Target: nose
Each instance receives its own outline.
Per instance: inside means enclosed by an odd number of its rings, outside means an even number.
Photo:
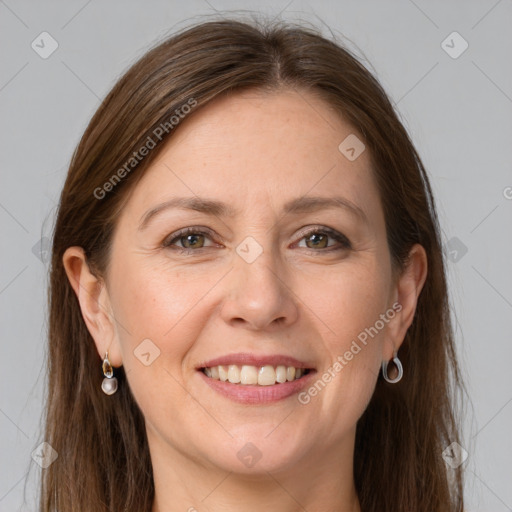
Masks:
[[[255,260],[250,263],[237,255],[234,256],[233,268],[224,284],[226,293],[221,312],[223,320],[233,326],[242,325],[249,330],[265,330],[270,331],[293,324],[299,316],[298,301],[291,288],[292,284],[285,268],[274,256],[272,251],[266,249]]]

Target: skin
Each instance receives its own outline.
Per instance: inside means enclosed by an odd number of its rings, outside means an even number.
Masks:
[[[209,103],[203,110],[185,120],[135,188],[119,217],[112,243],[111,262],[106,275],[98,279],[89,272],[81,247],[69,247],[63,258],[66,271],[78,297],[86,324],[103,359],[107,348],[114,367],[124,366],[131,390],[144,415],[155,478],[155,499],[152,512],[197,510],[250,512],[263,510],[298,511],[361,511],[353,481],[353,456],[356,424],[372,396],[382,361],[392,359],[413,319],[418,297],[427,275],[427,259],[422,245],[413,246],[409,266],[395,281],[392,276],[383,211],[371,170],[370,154],[367,150],[351,162],[337,148],[354,129],[321,100],[309,93],[286,90],[272,93],[248,92]],[[348,349],[357,335],[376,322],[397,301],[403,307],[306,406],[298,402],[296,395],[271,404],[240,405],[211,390],[194,368],[200,362],[230,353],[285,354],[313,363],[320,377]],[[228,203],[240,211],[233,219],[180,209],[168,209],[155,216],[143,231],[137,231],[142,215],[152,207],[176,196],[208,197]],[[344,196],[365,212],[367,224],[343,209],[320,209],[314,212],[282,215],[282,207],[288,200],[311,195],[326,197]],[[190,254],[180,253],[188,238],[175,239],[173,248],[161,246],[168,236],[187,226],[210,228],[215,235],[192,240]],[[300,236],[302,227],[329,227],[348,237],[352,247],[347,249],[330,236],[316,247],[309,236]],[[149,366],[143,365],[133,352],[143,339],[151,339],[161,353]],[[235,251],[247,236],[253,237],[264,251],[250,264]],[[236,453],[250,441],[262,456],[251,468],[243,464]]]

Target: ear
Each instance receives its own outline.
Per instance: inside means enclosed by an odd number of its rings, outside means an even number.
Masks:
[[[88,265],[83,248],[75,246],[67,249],[63,256],[63,264],[68,278],[79,302],[83,318],[96,346],[99,356],[103,359],[108,349],[111,366],[121,366],[122,362],[120,347],[116,332],[114,316],[105,282],[93,274]]]
[[[383,357],[387,360],[392,360],[394,351],[398,351],[404,340],[407,331],[413,321],[417,305],[417,301],[426,279],[428,266],[426,251],[420,244],[416,244],[410,249],[408,263],[406,268],[398,278],[393,293],[394,297],[394,301],[401,305],[400,311],[396,308],[398,312],[394,318],[388,325],[388,333],[383,350]]]

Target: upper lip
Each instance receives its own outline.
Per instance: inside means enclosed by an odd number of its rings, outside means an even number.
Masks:
[[[200,363],[197,369],[208,367],[213,367],[221,365],[228,365],[232,364],[239,365],[247,365],[259,367],[267,365],[270,365],[275,367],[280,365],[287,366],[291,366],[297,368],[314,369],[314,366],[308,362],[300,361],[292,356],[280,354],[262,355],[247,353],[236,353],[222,356]]]

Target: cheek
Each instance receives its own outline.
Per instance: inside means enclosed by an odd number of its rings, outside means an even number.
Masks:
[[[310,282],[298,293],[316,317],[326,340],[329,340],[328,346],[331,353],[341,353],[348,349],[347,345],[361,333],[375,324],[383,313],[389,308],[388,300],[389,292],[389,273],[385,264],[380,262],[376,254],[369,253],[352,262],[347,261],[345,265],[334,267],[324,275],[320,285],[312,287]]]
[[[322,287],[317,287],[313,294],[310,288],[304,301],[315,315],[323,341],[327,369],[318,375],[316,390],[310,389],[313,395],[322,395],[321,399],[342,423],[348,420],[355,422],[362,413],[371,397],[378,375],[382,353],[382,340],[386,333],[387,322],[381,319],[391,307],[387,300],[389,293],[389,274],[385,266],[385,260],[369,254],[355,263],[331,272]],[[319,379],[326,384],[318,383]]]
[[[197,306],[208,289],[208,280],[199,273],[190,272],[184,277],[169,265],[150,265],[147,261],[135,259],[117,267],[123,269],[114,274],[113,285],[115,292],[115,307],[116,315],[125,322],[126,329],[131,335],[125,336],[126,332],[120,333],[125,343],[128,341],[130,345],[139,343],[146,338],[153,339],[162,351],[167,351],[170,340],[176,341],[176,332],[184,328],[187,324],[187,314]],[[179,345],[173,342],[173,347],[178,349]]]
[[[182,364],[186,355],[199,335],[200,325],[195,308],[205,292],[189,279],[184,282],[173,272],[156,266],[152,268],[140,261],[136,263],[119,265],[123,269],[112,275],[112,286],[115,290],[114,309],[118,321],[117,334],[121,347],[124,371],[134,398],[150,425],[172,424],[183,410],[187,410],[187,395],[183,389]]]
[[[173,267],[167,262],[155,261],[143,256],[125,259],[112,274],[113,304],[118,324],[117,331],[123,358],[123,365],[135,393],[137,388],[145,388],[149,394],[157,394],[156,388],[165,388],[169,396],[180,395],[180,384],[183,380],[184,364],[188,362],[187,355],[200,335],[210,313],[204,309],[208,306],[207,293],[219,278],[198,269],[186,272]]]

